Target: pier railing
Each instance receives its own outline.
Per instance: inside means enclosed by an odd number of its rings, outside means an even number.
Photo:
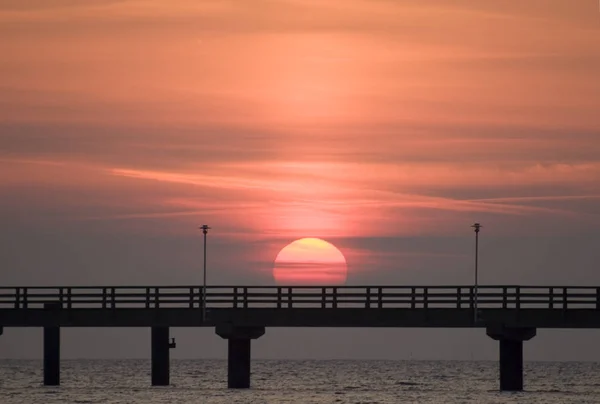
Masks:
[[[301,308],[324,309],[362,308],[371,309],[423,309],[436,308],[473,309],[475,305],[475,290],[473,286],[341,286],[337,287],[291,286],[207,286],[206,291],[206,309],[278,309]],[[113,286],[97,287],[83,286],[79,287],[0,287],[0,309],[39,309],[49,302],[63,309],[135,309],[202,308],[202,286]],[[600,287],[558,286],[479,286],[477,296],[477,309],[591,309],[600,310]]]

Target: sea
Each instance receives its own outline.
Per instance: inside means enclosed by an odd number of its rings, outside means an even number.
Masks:
[[[589,403],[600,403],[600,363],[582,362],[525,362],[525,391],[514,393],[498,391],[498,363],[491,361],[450,361],[312,360],[252,360],[252,388],[245,390],[231,390],[226,388],[227,364],[226,360],[171,360],[171,387],[150,387],[150,362],[146,360],[62,360],[61,365],[61,387],[42,387],[42,361],[0,360],[0,404],[73,403],[83,404],[102,403],[110,404],[199,403],[232,404],[320,403],[376,404],[399,403],[439,404],[444,403],[542,403],[546,404]]]

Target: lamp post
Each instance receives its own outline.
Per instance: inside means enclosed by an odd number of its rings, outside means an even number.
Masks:
[[[203,281],[202,304],[202,321],[204,322],[206,319],[206,280],[207,274],[206,267],[207,245],[207,234],[209,229],[212,229],[208,225],[204,224],[199,228],[202,229],[204,239],[203,242]]]
[[[476,223],[470,227],[474,228],[475,234],[475,266],[474,289],[474,323],[476,323],[478,319],[478,241],[480,229],[483,226],[479,223]]]

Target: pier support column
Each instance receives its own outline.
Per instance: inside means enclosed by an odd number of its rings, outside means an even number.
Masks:
[[[500,391],[523,391],[523,342],[532,339],[536,334],[536,328],[509,328],[502,326],[491,326],[487,328],[487,335],[495,340],[499,341],[500,373]]]
[[[0,326],[0,336],[3,335],[3,328],[4,327]]]
[[[169,341],[169,327],[151,327],[151,377],[153,386],[166,386],[170,384],[170,349],[177,347],[174,340]]]
[[[228,340],[228,388],[250,388],[251,363],[251,340],[256,339],[265,334],[265,327],[236,327],[229,324],[223,324],[216,327],[216,333],[221,337]]]
[[[49,386],[60,386],[60,327],[56,326],[46,326],[43,333],[44,361],[44,385]],[[60,310],[61,306],[60,303],[48,303],[44,305],[44,309],[49,310]]]

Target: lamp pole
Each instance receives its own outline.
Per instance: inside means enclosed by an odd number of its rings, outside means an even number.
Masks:
[[[206,283],[207,273],[206,269],[207,243],[207,234],[209,229],[212,229],[208,225],[204,224],[199,228],[202,229],[204,239],[203,242],[203,276],[202,307],[202,321],[204,322],[206,319]]]
[[[478,241],[480,229],[483,226],[479,223],[476,223],[470,227],[474,228],[475,234],[475,266],[474,289],[474,323],[476,323],[478,319]]]

